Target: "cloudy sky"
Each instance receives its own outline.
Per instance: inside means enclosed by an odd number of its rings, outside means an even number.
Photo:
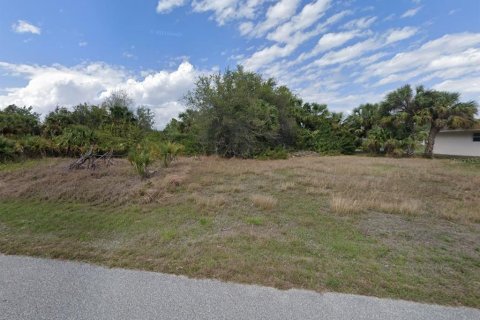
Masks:
[[[52,0],[0,0],[0,109],[10,104],[33,106],[36,111],[44,114],[58,105],[69,106],[84,102],[98,103],[113,90],[124,89],[139,103],[155,109],[158,128],[183,109],[182,97],[191,88],[198,75],[221,70],[241,64],[268,77],[275,77],[278,83],[287,85],[304,100],[328,104],[332,110],[347,112],[362,103],[379,101],[389,91],[407,83],[460,92],[464,100],[480,100],[480,0],[308,0],[192,0],[92,0],[74,1]]]

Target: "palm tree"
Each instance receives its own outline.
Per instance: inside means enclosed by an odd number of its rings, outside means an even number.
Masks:
[[[389,119],[401,129],[397,134],[399,135],[397,138],[401,140],[407,139],[411,141],[417,141],[417,116],[419,111],[423,108],[422,104],[423,104],[422,98],[426,90],[422,86],[416,87],[415,94],[410,85],[406,85],[388,94],[382,104],[382,109],[381,111],[385,117]],[[412,156],[414,152],[414,144],[407,144],[406,151],[407,155]]]
[[[380,123],[381,117],[379,104],[373,104],[367,103],[353,109],[351,115],[346,119],[345,123],[356,136],[360,138],[366,138],[369,131],[373,128]]]
[[[429,157],[433,157],[433,149],[436,136],[441,129],[448,128],[452,129],[461,128],[468,128],[474,125],[476,121],[474,117],[478,110],[477,102],[472,101],[464,103],[459,102],[460,95],[458,93],[434,91],[426,92],[427,106],[423,111],[424,120],[430,124],[430,128],[425,149],[425,156]]]

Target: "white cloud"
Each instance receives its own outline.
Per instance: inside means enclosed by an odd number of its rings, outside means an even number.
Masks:
[[[443,55],[433,60],[427,65],[430,70],[435,70],[455,68],[466,67],[468,66],[473,67],[478,66],[480,69],[480,48],[469,48],[469,49],[453,54]]]
[[[316,56],[321,53],[341,46],[349,41],[354,38],[363,35],[356,31],[348,31],[350,32],[330,33],[324,34],[319,40],[314,48],[310,52],[302,53],[297,59],[294,63],[298,63],[310,58]]]
[[[472,97],[477,99],[480,94],[480,77],[476,76],[477,77],[470,77],[458,79],[451,80],[447,80],[435,85],[433,89],[459,92],[463,92],[466,96],[470,97],[472,93],[477,94]]]
[[[405,72],[413,69],[419,72],[425,72],[432,69],[447,68],[455,61],[456,67],[460,61],[472,64],[467,57],[473,53],[470,49],[480,46],[480,33],[462,33],[460,34],[450,34],[423,44],[420,48],[407,52],[397,53],[394,57],[389,60],[380,62],[369,67],[367,73],[371,76],[377,76],[381,77],[390,75],[394,73]],[[455,57],[458,55],[462,57]]]
[[[296,49],[296,45],[289,44],[281,46],[281,45],[276,44],[256,52],[250,57],[242,62],[245,67],[250,70],[257,70],[269,63],[280,57],[285,57],[289,55]]]
[[[391,30],[387,37],[386,42],[388,44],[400,41],[411,37],[417,33],[418,29],[413,27],[403,27],[405,28]]]
[[[480,77],[480,49],[476,35],[466,33],[447,36],[422,44],[421,39],[410,44],[406,52],[397,53],[391,44],[410,39],[418,34],[420,30],[418,26],[400,26],[396,28],[379,32],[369,30],[377,20],[376,16],[358,18],[337,27],[334,32],[327,32],[329,27],[351,12],[344,12],[327,16],[325,23],[321,20],[330,6],[330,1],[313,1],[306,5],[295,15],[270,28],[265,38],[273,42],[248,56],[240,61],[248,69],[259,71],[267,77],[274,77],[281,83],[289,86],[304,99],[327,102],[335,109],[349,110],[359,103],[380,100],[386,92],[379,92],[379,85],[393,85],[395,82],[444,86],[450,85],[462,92],[478,96],[478,81],[472,80]],[[242,35],[261,37],[266,33],[258,29],[269,19],[259,22],[245,21],[239,28]],[[412,17],[422,10],[422,5],[404,13],[402,17]],[[317,43],[304,47],[306,41],[321,33]],[[467,85],[463,78],[468,78],[471,84],[467,90],[460,90],[462,85]],[[318,57],[312,62],[305,64],[306,59]],[[369,36],[370,37],[359,41],[357,39]],[[298,56],[292,58],[298,49]]]
[[[157,0],[157,13],[167,13],[179,6],[187,6],[194,12],[206,14],[219,25],[235,22],[240,35],[251,38],[250,48],[243,50],[225,50],[221,56],[243,64],[247,69],[261,72],[265,77],[275,77],[279,83],[287,85],[304,99],[328,103],[334,110],[348,110],[363,102],[380,100],[386,91],[393,89],[396,83],[421,83],[434,88],[459,91],[478,100],[480,93],[480,34],[468,33],[447,35],[430,41],[419,39],[420,26],[396,25],[394,29],[385,30],[384,21],[395,19],[398,23],[407,21],[395,17],[414,17],[422,8],[420,1],[415,1],[414,8],[404,12],[395,12],[379,21],[375,15],[353,7],[354,1],[339,3],[328,0]],[[85,101],[97,103],[115,89],[125,89],[134,97],[138,104],[146,104],[154,109],[160,126],[184,108],[180,99],[187,90],[193,86],[194,80],[199,71],[186,61],[170,60],[173,71],[145,71],[140,74],[132,74],[127,70],[100,63],[84,64],[72,67],[19,65],[0,63],[0,68],[25,78],[25,86],[0,91],[0,106],[15,103],[35,106],[36,110],[44,113],[56,105],[70,105]],[[354,12],[362,12],[369,16],[351,18],[344,23],[342,19]],[[415,42],[404,41],[405,47],[390,45],[414,37]],[[134,58],[132,49],[123,53],[124,57]],[[426,27],[421,34],[427,36],[429,31]]]
[[[416,15],[422,8],[421,6],[419,7],[418,7],[411,9],[407,10],[401,17],[403,18],[412,17]]]
[[[300,1],[298,0],[281,0],[273,5],[269,7],[267,11],[265,16],[265,20],[257,24],[258,25],[254,28],[252,23],[252,28],[247,32],[242,32],[243,35],[250,33],[254,36],[262,36],[268,31],[277,26],[281,23],[291,18],[295,13],[297,8]]]
[[[314,50],[320,52],[329,50],[342,45],[353,38],[359,34],[356,32],[344,32],[342,33],[329,33],[322,36],[319,40]]]
[[[278,42],[285,43],[289,42],[292,35],[307,28],[311,26],[323,16],[328,8],[330,4],[330,0],[318,0],[304,6],[300,13],[293,17],[286,23],[280,26],[274,31],[272,33],[268,34],[267,39]]]
[[[377,95],[377,86],[398,83],[424,84],[433,87],[437,86],[445,88],[451,83],[451,90],[460,92],[468,99],[479,100],[478,81],[473,79],[480,79],[480,34],[465,33],[448,35],[425,43],[420,48],[405,52],[400,52],[393,56],[387,51],[375,52],[383,48],[388,49],[388,44],[402,39],[415,33],[411,29],[391,29],[385,33],[337,50],[329,51],[320,58],[295,70],[282,71],[282,66],[288,66],[290,62],[284,61],[276,65],[282,81],[292,87],[296,87],[302,98],[313,97],[318,101],[328,102],[333,109],[342,110],[348,110],[365,100],[364,97],[373,97]],[[317,96],[315,92],[322,92]],[[388,56],[389,59],[381,60]],[[347,72],[341,71],[348,68]],[[267,70],[274,70],[273,67]]]
[[[156,10],[159,13],[167,13],[171,12],[174,8],[182,6],[185,4],[185,0],[159,0],[157,5]]]
[[[254,28],[254,24],[250,21],[246,21],[248,22],[244,22],[239,25],[239,30],[242,35],[246,35],[250,33]]]
[[[223,25],[228,21],[246,18],[249,19],[253,19],[256,15],[258,8],[267,0],[217,0],[213,1],[209,0],[193,0],[191,4],[194,12],[213,12],[213,17],[219,25]]]
[[[27,81],[25,86],[7,89],[5,94],[0,95],[0,106],[5,106],[11,104],[33,106],[35,111],[44,114],[50,111],[57,105],[66,106],[72,106],[82,102],[99,103],[114,90],[122,89],[127,91],[138,105],[146,105],[156,112],[157,127],[161,127],[167,123],[171,117],[176,116],[184,107],[181,100],[185,93],[192,88],[195,80],[199,73],[189,62],[182,62],[176,70],[151,72],[139,78],[122,68],[115,67],[102,63],[83,64],[72,67],[67,67],[59,65],[45,66],[12,64],[0,61],[0,69],[5,69],[10,76],[24,77]]]
[[[395,14],[391,14],[389,15],[382,20],[384,21],[390,21],[394,19],[396,15]]]
[[[12,25],[12,30],[17,33],[30,33],[40,35],[41,31],[40,27],[34,25],[24,20],[18,20],[17,22]]]
[[[320,66],[327,66],[347,62],[353,59],[357,58],[361,56],[365,53],[376,49],[382,46],[376,39],[368,39],[366,40],[344,48],[338,51],[333,51],[329,52],[319,59],[314,62],[315,65]]]
[[[286,57],[290,55],[303,43],[309,39],[325,30],[325,27],[336,22],[348,14],[350,12],[344,11],[332,16],[323,23],[317,24],[315,28],[308,31],[306,30],[317,22],[324,15],[330,4],[330,0],[319,0],[311,3],[304,6],[300,13],[299,13],[267,35],[267,39],[274,41],[275,44],[254,53],[248,58],[240,62],[249,70],[258,70],[267,66],[267,64],[272,62],[279,58]]]
[[[345,94],[340,93],[334,89],[312,87],[308,87],[299,91],[300,96],[307,101],[315,101],[321,103],[327,103],[330,110],[334,110],[338,112],[349,112],[358,105],[370,102],[380,101],[385,96],[384,92],[377,93],[373,92],[366,92],[358,93],[352,92]]]
[[[479,80],[480,76],[480,33],[461,33],[459,34],[451,34],[432,40],[413,50],[398,53],[390,58],[370,65],[365,68],[356,82],[365,84],[375,80],[373,87],[377,86],[409,83],[423,84],[438,89],[461,92],[466,99],[480,100]]]
[[[361,18],[350,21],[344,25],[344,28],[349,29],[365,29],[370,27],[377,19],[377,17],[365,17]]]
[[[460,11],[460,9],[453,9],[449,11],[448,14],[449,15],[453,15]]]
[[[80,41],[78,44],[79,47],[84,47],[88,45],[88,42],[84,41]]]

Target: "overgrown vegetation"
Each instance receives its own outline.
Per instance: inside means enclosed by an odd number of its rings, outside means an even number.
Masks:
[[[147,107],[140,107],[133,111],[133,103],[124,92],[120,91],[111,94],[100,106],[83,104],[75,106],[72,110],[62,107],[58,107],[47,115],[44,120],[40,122],[40,115],[25,107],[21,108],[14,105],[9,106],[0,112],[0,159],[4,161],[47,156],[77,156],[93,146],[99,152],[106,152],[112,150],[119,156],[126,156],[129,149],[135,146],[153,132],[153,114]]]
[[[109,265],[276,286],[338,291],[447,304],[480,307],[480,198],[478,192],[480,169],[477,160],[437,160],[342,156],[360,151],[399,158],[413,156],[425,141],[424,155],[431,158],[436,134],[443,128],[468,128],[476,124],[477,103],[461,102],[458,93],[444,92],[406,85],[390,93],[379,103],[361,105],[348,115],[330,111],[325,104],[302,101],[288,88],[240,67],[222,73],[199,77],[194,88],[185,95],[186,110],[160,130],[154,129],[154,113],[146,106],[136,106],[125,91],[114,92],[99,105],[81,104],[72,108],[58,107],[43,118],[30,107],[7,106],[0,113],[0,252],[79,260]],[[119,157],[106,171],[90,162],[92,170],[64,170],[71,161],[60,157],[77,157],[88,150],[89,161],[100,154]],[[85,155],[77,161],[80,167],[88,159]],[[197,157],[178,158],[181,153]]]
[[[468,128],[474,126],[477,121],[475,117],[478,110],[477,103],[473,101],[467,102],[459,102],[459,93],[442,92],[434,90],[428,90],[421,86],[417,87],[415,93],[410,86],[406,85],[388,94],[380,104],[366,104],[354,109],[351,115],[346,119],[345,124],[354,135],[358,136],[358,144],[362,146],[363,150],[375,154],[385,154],[398,157],[405,156],[412,156],[419,147],[420,143],[425,141],[424,156],[432,157],[436,134],[442,129]]]
[[[162,142],[162,143],[154,145],[153,148],[153,154],[162,161],[164,167],[169,167],[170,163],[176,159],[178,155],[182,152],[184,147],[181,145],[176,143],[168,142]]]
[[[305,103],[284,86],[278,86],[273,79],[263,79],[259,74],[245,71],[240,65],[237,69],[198,78],[194,89],[186,94],[185,101],[187,108],[177,119],[172,119],[162,131],[154,131],[154,113],[144,105],[133,109],[134,103],[124,91],[114,92],[99,105],[79,104],[71,110],[59,106],[41,121],[39,115],[26,107],[9,106],[0,112],[0,161],[4,161],[47,156],[77,156],[92,146],[100,153],[110,151],[119,156],[135,155],[138,144],[148,144],[153,158],[160,157],[167,167],[181,149],[187,155],[214,154],[224,157],[231,157],[267,159],[284,158],[288,152],[300,150],[314,151],[323,154],[351,154],[359,150],[375,154],[385,154],[396,157],[411,156],[419,149],[422,142],[426,142],[424,154],[431,158],[436,135],[442,128],[468,128],[476,124],[477,103],[473,102],[459,102],[459,94],[425,89],[420,86],[414,91],[407,85],[389,93],[381,103],[360,105],[349,115],[329,111],[326,104]]]
[[[324,154],[354,153],[356,137],[343,125],[344,119],[342,114],[328,111],[326,105],[304,103],[285,86],[277,86],[273,79],[266,80],[256,73],[246,72],[241,66],[234,71],[228,70],[225,73],[199,77],[195,89],[187,94],[186,99],[188,109],[167,125],[164,132],[166,138],[184,145],[186,154],[202,153],[207,154],[215,154],[225,157],[258,158],[281,155],[281,150],[311,150]]]
[[[352,156],[311,156],[269,161],[219,158],[221,157],[182,157],[165,168],[160,161],[149,164],[149,169],[156,172],[149,180],[138,179],[127,160],[119,159],[106,171],[77,170],[65,174],[64,168],[71,160],[54,158],[0,166],[0,252],[85,261],[109,266],[133,268],[287,288],[325,290],[444,304],[480,307],[480,272],[480,199],[477,194],[480,183],[480,166],[473,161],[410,159]]]
[[[147,178],[151,175],[147,167],[156,160],[160,160],[165,168],[169,167],[172,161],[176,159],[183,150],[183,146],[176,143],[166,142],[156,143],[149,141],[145,141],[144,143],[138,144],[129,151],[128,158],[129,162],[131,163],[137,173],[143,178]]]
[[[128,159],[131,164],[134,168],[137,173],[143,178],[147,178],[149,176],[149,172],[147,167],[151,164],[152,160],[151,156],[151,152],[148,147],[142,145],[138,145],[134,148],[132,148],[128,155]]]

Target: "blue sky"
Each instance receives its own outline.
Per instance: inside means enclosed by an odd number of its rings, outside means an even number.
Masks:
[[[304,100],[328,104],[332,110],[347,112],[362,103],[379,101],[389,91],[407,83],[460,92],[464,100],[480,100],[480,0],[395,0],[330,0],[217,0],[213,1],[197,0],[126,0],[120,1],[0,0],[0,108],[12,103],[33,106],[37,112],[46,113],[58,105],[70,106],[83,102],[98,103],[114,90],[125,89],[138,103],[155,109],[158,128],[184,109],[182,98],[198,76],[242,64],[249,69],[277,79],[278,83],[287,85]]]

